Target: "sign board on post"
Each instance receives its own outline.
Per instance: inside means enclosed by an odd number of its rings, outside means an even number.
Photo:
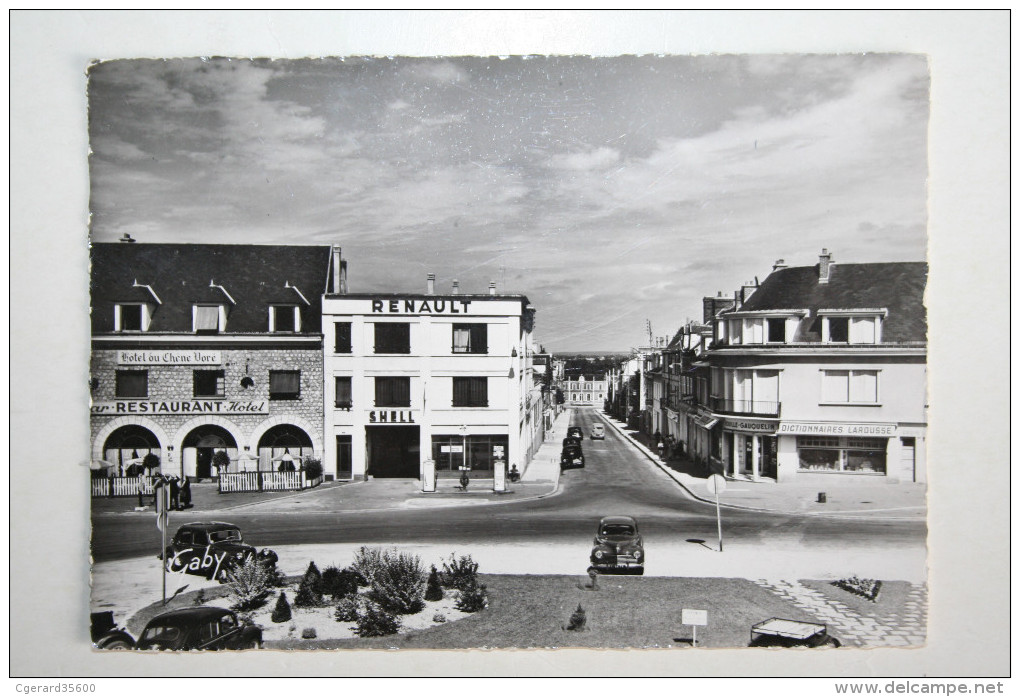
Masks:
[[[494,479],[493,490],[495,492],[506,492],[506,464],[504,460],[498,459],[493,462]]]
[[[693,633],[692,646],[697,646],[697,626],[707,626],[708,620],[707,610],[687,609],[681,609],[681,623],[684,625],[689,625],[693,627]]]
[[[723,546],[721,524],[721,517],[719,505],[719,494],[725,490],[726,486],[726,480],[721,474],[712,474],[707,481],[707,486],[710,493],[714,494],[716,503],[717,519],[717,525],[719,545],[719,551],[723,552]]]
[[[435,492],[436,488],[436,482],[435,461],[431,459],[426,459],[423,463],[422,481],[423,491],[427,493]]]

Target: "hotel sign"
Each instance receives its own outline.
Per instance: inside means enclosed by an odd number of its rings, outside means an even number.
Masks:
[[[122,350],[117,352],[117,365],[173,365],[196,366],[218,365],[222,364],[220,351],[196,350]]]
[[[815,435],[852,436],[865,436],[892,437],[897,435],[897,426],[893,424],[839,423],[786,422],[782,422],[778,430],[778,434]]]
[[[728,430],[761,433],[775,433],[777,428],[777,422],[757,419],[731,418],[724,418],[724,428]]]
[[[167,400],[159,401],[137,400],[122,400],[114,402],[94,402],[91,406],[91,415],[146,414],[150,415],[163,414],[269,414],[268,400],[250,401],[218,400]]]

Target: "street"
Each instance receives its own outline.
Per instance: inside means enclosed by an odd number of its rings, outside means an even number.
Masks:
[[[563,471],[558,494],[540,500],[444,508],[349,512],[273,512],[251,507],[216,514],[216,518],[239,525],[250,542],[261,547],[326,544],[395,544],[441,546],[466,551],[476,548],[522,548],[544,553],[554,548],[576,550],[574,565],[583,565],[598,518],[608,514],[627,514],[638,519],[649,556],[648,573],[655,573],[656,560],[669,550],[717,546],[715,506],[690,499],[681,488],[613,429],[607,427],[605,441],[592,441],[588,436],[591,424],[602,419],[594,409],[574,409],[570,424],[584,427],[585,468]],[[757,548],[763,554],[797,551],[827,556],[835,551],[852,559],[854,553],[924,556],[926,527],[923,520],[912,521],[809,516],[723,509],[724,544],[732,548]],[[123,514],[93,517],[93,557],[97,563],[149,556],[158,553],[158,538],[150,515]],[[176,514],[178,523],[202,518],[202,513]]]

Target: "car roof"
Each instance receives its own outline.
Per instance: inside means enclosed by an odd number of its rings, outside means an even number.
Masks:
[[[603,517],[600,521],[600,525],[609,524],[628,524],[636,527],[637,523],[635,519],[629,516],[623,516],[618,515],[614,516],[609,516]]]
[[[182,525],[179,529],[200,529],[208,531],[223,530],[240,530],[240,528],[236,525],[224,522],[194,522]]]
[[[200,621],[217,618],[225,615],[234,614],[229,610],[224,608],[205,606],[197,607],[183,608],[161,614],[149,621],[148,625],[174,625],[179,623]]]

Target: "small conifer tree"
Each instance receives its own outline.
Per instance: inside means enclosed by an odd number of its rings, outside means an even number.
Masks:
[[[424,598],[427,601],[435,601],[442,600],[444,596],[442,588],[439,579],[439,575],[435,565],[432,565],[428,579]]]
[[[275,623],[281,623],[289,621],[292,616],[291,608],[286,596],[285,592],[281,591],[271,616],[271,620]]]
[[[322,576],[313,560],[310,564],[303,577],[295,597],[295,605],[301,607],[312,607],[321,605],[323,601],[322,596]]]
[[[578,631],[583,630],[586,624],[586,613],[580,604],[569,619],[569,623],[565,629],[572,631]]]

